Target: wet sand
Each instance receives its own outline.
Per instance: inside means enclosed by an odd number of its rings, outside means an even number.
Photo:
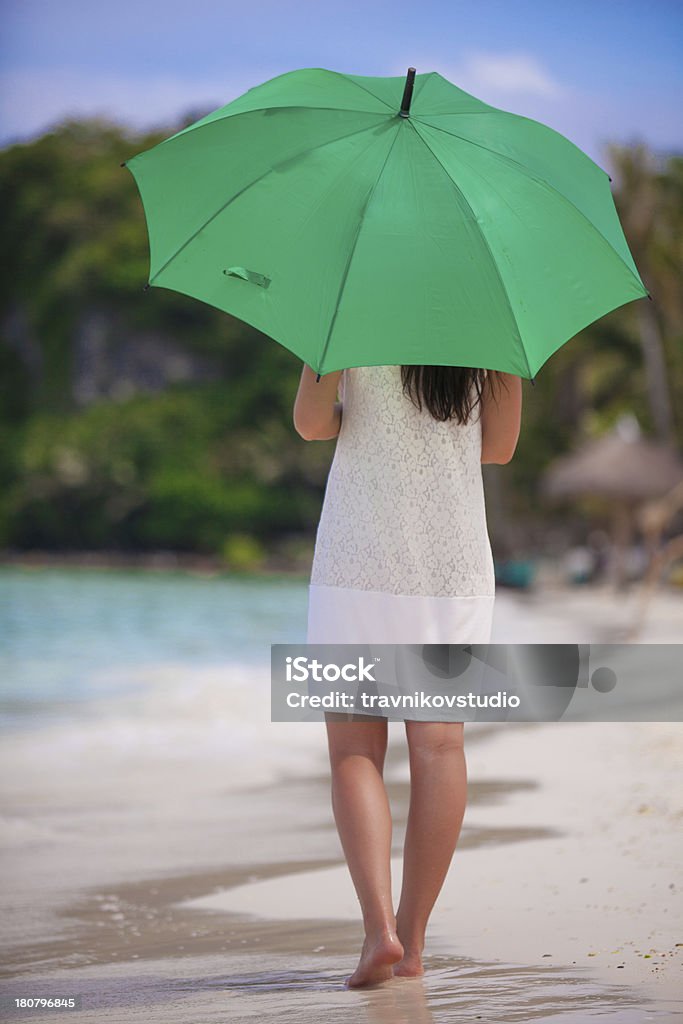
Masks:
[[[329,805],[329,780],[317,726],[301,725],[313,772],[231,789],[209,764],[134,750],[118,761],[101,747],[49,767],[22,762],[15,744],[15,808],[5,806],[5,826],[30,808],[35,834],[16,832],[14,850],[4,847],[2,995],[82,995],[82,1009],[69,1017],[91,1021],[308,1021],[411,1022],[555,1020],[675,1021],[683,1011],[683,907],[681,899],[683,725],[677,724],[602,723],[466,724],[469,795],[460,843],[430,926],[424,980],[397,979],[373,990],[346,991],[343,982],[355,965],[361,939],[355,895],[342,859]],[[395,820],[393,867],[398,869],[409,792],[402,727],[392,724],[387,777]],[[20,1019],[56,1019],[52,1011]]]
[[[330,806],[327,756],[322,725],[269,722],[268,670],[169,663],[124,667],[130,694],[100,698],[82,709],[65,703],[66,716],[45,729],[5,734],[0,745],[0,996],[81,995],[83,1004],[68,1019],[115,1022],[355,1022],[556,1021],[672,1022],[683,1019],[683,723],[467,723],[468,805],[454,862],[430,923],[424,980],[397,979],[376,989],[347,991],[343,982],[355,967],[362,938],[356,899],[342,857]],[[600,642],[616,640],[635,607],[600,590],[548,590],[544,593],[498,597],[495,642]],[[395,823],[392,866],[397,877],[409,795],[403,728],[392,722],[386,774]],[[681,597],[668,591],[655,598],[641,642],[675,643],[681,636]],[[57,1011],[16,1015],[2,1009],[0,1019],[55,1020]],[[108,691],[108,667],[98,665],[90,684]]]

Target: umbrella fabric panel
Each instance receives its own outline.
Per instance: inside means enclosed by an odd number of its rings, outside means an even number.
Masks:
[[[443,168],[461,205],[471,211],[500,280],[500,287],[507,298],[528,359],[530,376],[534,375],[547,358],[570,337],[607,312],[646,293],[641,281],[595,226],[565,196],[543,180],[529,175],[522,166],[502,158],[481,146],[476,147],[416,121],[415,127]],[[604,193],[603,205],[613,205],[607,177],[599,171],[590,188]],[[504,368],[491,363],[492,370]]]
[[[181,130],[165,142],[218,120],[247,112],[275,108],[318,108],[332,110],[346,110],[382,113],[393,118],[399,111],[405,83],[405,76],[366,76],[346,74],[323,68],[303,68],[284,73],[249,89],[245,93]],[[451,113],[494,112],[498,110],[454,85],[436,72],[415,74],[410,116],[427,111],[431,114]]]
[[[159,275],[187,246],[204,244],[204,229],[239,199],[245,191],[260,186],[266,176],[272,175],[274,180],[292,170],[297,173],[306,156],[331,143],[368,132],[386,120],[383,116],[355,112],[304,109],[295,111],[257,111],[231,120],[229,124],[214,122],[193,133],[181,133],[128,161],[127,165],[135,179],[145,211],[150,242],[150,282],[168,287],[169,283],[158,280]],[[277,214],[269,212],[251,226],[247,237],[265,235],[277,225]],[[226,251],[226,266],[242,263],[241,247],[231,253],[229,234],[221,242],[221,252]],[[291,203],[300,187],[291,188],[282,180],[281,203]],[[222,275],[224,258],[220,258],[216,271]],[[361,149],[366,144],[362,138],[357,141]]]
[[[190,239],[155,277],[156,284],[184,292],[235,315],[273,337],[314,366],[331,323],[347,263],[363,209],[385,161],[396,129],[383,126],[355,132],[281,163],[243,189]],[[224,273],[234,265],[262,275],[271,282],[266,289]]]
[[[520,374],[527,375],[528,367],[517,329],[493,262],[472,212],[457,201],[451,181],[409,122],[402,119],[391,127],[393,137],[389,153],[365,206],[356,216],[357,232],[329,330],[315,361],[326,371],[366,362],[370,344],[374,365],[436,363],[454,365],[499,367],[501,351]],[[431,356],[425,360],[425,345],[429,344]]]
[[[377,113],[394,116],[397,112],[405,78],[401,76],[392,79],[348,75],[322,68],[304,68],[285,73],[249,89],[245,93],[171,136],[163,144],[215,121],[254,111],[282,108],[305,108]],[[415,80],[414,99],[419,94],[418,81],[430,78],[429,74],[417,75]]]
[[[532,376],[557,348],[584,327],[612,309],[647,294],[628,250],[604,171],[564,137],[537,122],[490,107],[433,72],[415,77],[410,117],[398,116],[404,78],[353,76],[312,67],[290,72],[262,84],[127,162],[141,193],[150,240],[150,284],[176,290],[232,314],[273,338],[322,374],[351,365],[432,364],[479,366]]]
[[[431,110],[410,116],[419,125],[427,125],[469,144],[475,152],[478,146],[498,155],[501,160],[519,164],[522,172],[545,181],[583,214],[609,242],[637,277],[638,273],[623,232],[610,191],[598,189],[603,179],[609,182],[609,175],[568,139],[542,123],[519,115],[492,108],[485,112],[472,111],[465,116],[458,114],[435,114]]]
[[[454,365],[495,365],[502,337],[514,337],[516,327],[493,263],[484,274],[480,262],[490,258],[474,219],[452,200],[452,184],[414,131],[403,119],[342,137],[287,160],[245,187],[174,254],[154,277],[155,284],[187,293],[239,317],[287,346],[316,369],[326,372],[364,361],[371,341],[374,364],[424,362],[424,339],[442,342],[438,362]],[[233,265],[254,271],[271,281],[266,289],[225,273]],[[520,343],[517,372],[528,374],[526,360]],[[230,238],[242,240],[231,248]]]
[[[446,111],[464,113],[497,110],[476,97],[455,86],[436,72],[429,72],[415,75],[413,92],[410,107],[410,116],[421,116],[424,111],[439,113]],[[383,77],[344,75],[347,79],[383,100],[392,115],[396,114],[400,108],[406,80],[405,76]]]

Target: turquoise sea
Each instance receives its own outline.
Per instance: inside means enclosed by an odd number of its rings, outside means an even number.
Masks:
[[[2,963],[34,994],[83,995],[112,1019],[163,1021],[262,1019],[312,1020],[327,1015],[332,995],[348,1019],[346,993],[333,993],[358,947],[357,922],[305,922],[297,917],[316,894],[307,879],[343,860],[330,806],[328,753],[323,723],[270,721],[270,645],[305,642],[307,579],[215,576],[145,570],[2,567],[0,573],[0,852],[5,884],[0,902]],[[472,783],[465,859],[504,843],[492,877],[483,872],[477,884],[499,903],[508,881],[508,858],[522,844],[546,872],[543,899],[554,899],[560,886],[549,872],[545,842],[563,834],[561,800],[568,799],[577,835],[565,836],[570,855],[559,866],[562,880],[613,876],[596,862],[575,872],[571,853],[585,833],[580,802],[563,786],[544,725],[477,722],[466,725]],[[657,1005],[631,986],[605,989],[571,958],[550,944],[554,963],[497,967],[452,947],[461,927],[457,916],[444,918],[428,996],[399,1016],[401,1020],[458,1019],[480,1011],[494,1020],[502,1004],[522,992],[526,1018],[588,1020],[599,1016],[630,1024],[680,1010],[663,992]],[[560,591],[524,595],[503,590],[496,597],[493,642],[590,642],[591,631],[617,614],[601,595]],[[237,920],[229,910],[188,911],[186,900],[281,876],[298,896],[293,920]],[[671,863],[674,830],[658,833],[657,786],[641,796],[639,773],[629,751],[618,764],[611,815],[618,825],[628,805],[633,832],[653,830],[655,858]],[[406,744],[402,723],[392,722],[388,762],[398,844],[408,808]],[[665,639],[678,635],[681,604],[670,597],[651,619]],[[672,778],[679,734],[648,731],[652,743],[663,744],[661,779]],[[651,922],[633,922],[624,919],[624,936],[650,945]],[[394,1002],[383,1009],[373,1002],[363,1020],[397,1020]],[[603,835],[605,856],[628,840],[628,831]],[[630,864],[644,900],[651,898],[651,878]],[[598,763],[594,752],[582,775],[613,771],[614,762]],[[543,775],[550,775],[553,798],[544,802]],[[583,927],[570,906],[571,935]],[[649,678],[634,710],[650,698]],[[16,995],[16,979],[8,977],[3,991]],[[581,749],[565,742],[565,758]],[[662,887],[676,877],[665,870]]]
[[[208,575],[169,571],[0,566],[0,729],[6,733],[51,728],[50,735],[81,743],[82,722],[89,721],[92,744],[100,734],[109,745],[175,741],[189,749],[205,748],[213,736],[217,746],[227,743],[237,752],[270,721],[270,644],[305,643],[308,591],[306,578]],[[601,596],[579,590],[521,594],[498,588],[492,639],[493,643],[606,643],[620,620],[621,608],[609,594]],[[650,615],[650,643],[677,644],[683,635],[683,599],[671,597]],[[655,696],[650,682],[647,687],[617,687],[606,702],[607,721],[618,704],[629,705],[631,718],[650,719]],[[683,695],[677,673],[671,674],[671,686],[658,696],[659,720],[683,720]],[[651,665],[668,654],[651,648]]]
[[[0,569],[0,728],[17,730],[93,713],[97,702],[135,695],[162,675],[168,692],[175,686],[191,686],[192,679],[212,674],[225,691],[237,686],[251,673],[253,681],[269,672],[271,643],[296,643],[305,641],[307,586],[304,580],[226,576],[201,576],[184,573],[120,570],[4,567]]]

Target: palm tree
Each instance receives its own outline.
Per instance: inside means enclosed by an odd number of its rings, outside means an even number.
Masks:
[[[664,443],[675,445],[675,432],[664,338],[669,334],[675,334],[683,319],[680,282],[683,193],[683,160],[677,156],[661,161],[643,145],[625,146],[609,144],[608,153],[617,179],[614,199],[629,246],[644,282],[652,294],[654,300],[637,302],[639,338],[643,353],[649,406],[657,436]]]

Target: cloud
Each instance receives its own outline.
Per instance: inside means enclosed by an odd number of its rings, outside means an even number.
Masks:
[[[563,101],[570,101],[577,96],[576,86],[559,82],[536,56],[530,53],[470,51],[454,64],[430,52],[418,55],[412,54],[411,64],[417,67],[419,74],[436,71],[455,85],[491,104],[503,106],[507,103],[540,103],[552,107]],[[405,76],[405,68],[402,62],[396,61],[385,73],[399,76]]]
[[[34,137],[68,116],[103,116],[138,130],[174,125],[186,112],[214,110],[259,84],[286,71],[290,68],[251,60],[245,68],[228,67],[222,75],[93,72],[74,68],[50,69],[40,67],[0,70],[0,147]],[[655,117],[648,93],[626,98],[621,92],[593,93],[579,83],[560,84],[531,53],[490,53],[478,51],[467,54],[461,62],[450,64],[429,52],[411,56],[407,62],[398,60],[385,64],[384,74],[404,77],[408,64],[417,67],[419,74],[435,70],[459,87],[490,104],[546,123],[567,136],[597,161],[604,164],[603,140],[638,138],[660,148],[680,150],[680,118],[675,96],[659,96]]]
[[[142,130],[172,122],[189,108],[214,109],[237,97],[253,86],[284,72],[287,68],[250,64],[248,70],[227,71],[225,75],[209,77],[155,74],[139,75],[60,68],[27,67],[0,71],[0,143],[33,137],[67,116],[105,116]],[[511,93],[546,99],[557,99],[566,93],[532,54],[470,53],[451,76],[446,69],[442,72],[455,83],[492,103],[505,102],[505,97]]]
[[[477,88],[489,88],[503,93],[533,95],[546,98],[559,98],[568,91],[546,70],[534,55],[521,53],[492,53],[476,52],[468,55],[463,64],[460,77],[469,81]]]

